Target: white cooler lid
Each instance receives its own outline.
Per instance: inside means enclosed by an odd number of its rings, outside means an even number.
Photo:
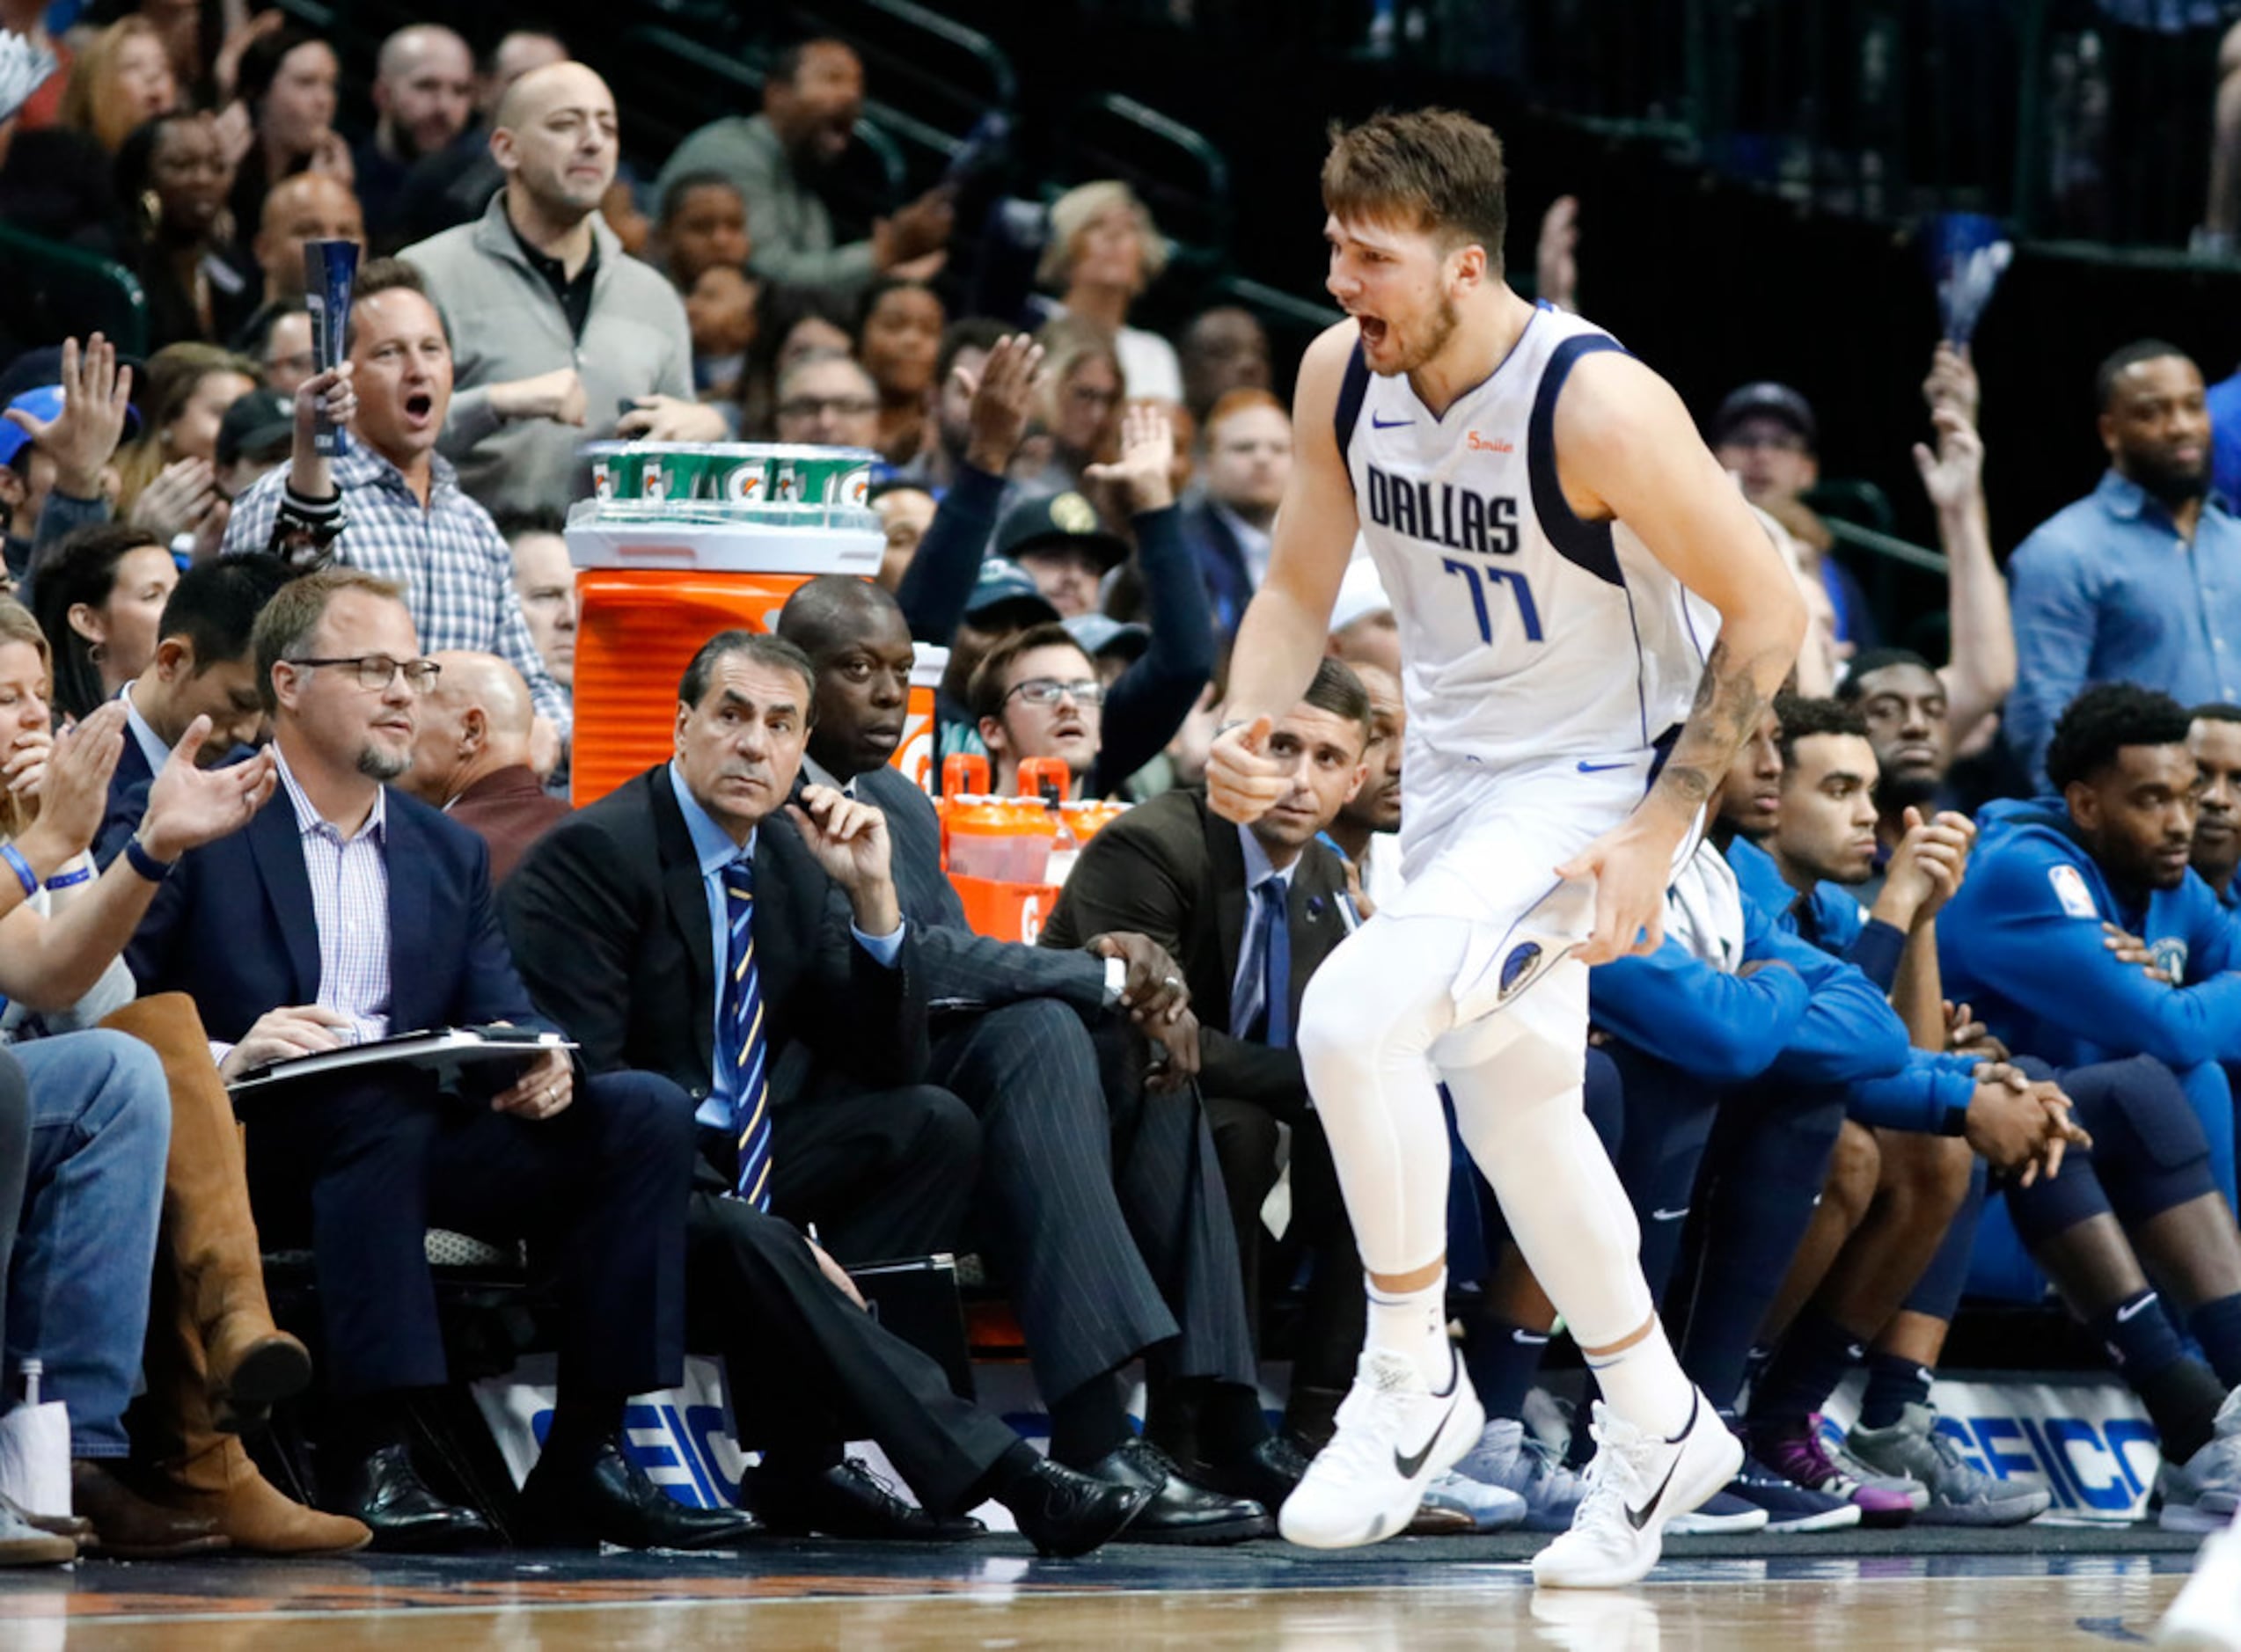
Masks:
[[[882,564],[884,539],[881,531],[645,521],[583,520],[573,513],[564,533],[573,564],[580,568],[633,568],[752,573],[876,575]]]

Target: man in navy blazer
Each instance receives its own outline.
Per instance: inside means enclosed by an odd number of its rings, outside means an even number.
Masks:
[[[289,1085],[248,1108],[247,1169],[260,1230],[308,1232],[348,1480],[343,1502],[389,1547],[432,1549],[489,1540],[480,1516],[440,1502],[417,1477],[407,1444],[407,1398],[448,1378],[423,1242],[430,1223],[493,1236],[527,1236],[556,1276],[564,1314],[556,1416],[523,1498],[523,1532],[543,1541],[692,1547],[730,1541],[753,1527],[732,1513],[685,1509],[622,1458],[616,1441],[626,1396],[679,1381],[683,1357],[683,1208],[692,1162],[690,1107],[671,1085],[649,1074],[618,1074],[578,1087],[566,1056],[554,1052],[446,1093],[431,1075],[392,1064]],[[277,1060],[446,1024],[538,1023],[496,923],[481,839],[384,783],[408,765],[416,699],[432,678],[399,588],[357,571],[333,568],[285,585],[256,621],[254,647],[283,793],[245,830],[180,858],[127,954],[143,991],[182,990],[194,998],[230,1080]]]
[[[110,781],[107,810],[96,842],[96,859],[104,867],[121,852],[145,811],[147,790],[179,738],[198,714],[211,718],[211,732],[201,749],[205,767],[231,761],[257,740],[266,715],[252,654],[252,632],[257,616],[291,575],[279,559],[260,554],[200,564],[179,576],[159,618],[157,648],[147,670],[120,691],[128,713],[128,735]]]

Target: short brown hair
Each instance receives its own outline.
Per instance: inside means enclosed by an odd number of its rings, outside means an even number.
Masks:
[[[1330,148],[1321,177],[1326,210],[1337,219],[1382,222],[1434,233],[1454,247],[1476,243],[1484,250],[1490,270],[1500,271],[1507,224],[1505,167],[1500,141],[1488,127],[1459,111],[1434,108],[1402,113],[1383,112],[1351,128],[1334,121],[1329,128]]]
[[[260,698],[268,714],[277,709],[277,698],[273,685],[273,666],[293,657],[317,628],[333,598],[346,591],[358,591],[402,603],[406,600],[402,586],[355,568],[331,567],[296,579],[281,587],[258,615],[252,635]]]
[[[1218,428],[1230,419],[1246,412],[1264,409],[1275,412],[1289,420],[1288,411],[1281,400],[1269,391],[1255,387],[1243,387],[1227,391],[1213,403],[1206,415],[1204,429],[1210,446]]]
[[[388,257],[373,259],[358,268],[352,287],[351,311],[346,321],[345,352],[355,343],[357,308],[367,300],[387,292],[403,290],[420,294],[436,309],[447,347],[452,343],[447,318],[428,290],[423,272],[414,264],[402,258]]]
[[[975,669],[968,690],[968,706],[976,722],[984,718],[1000,717],[1008,693],[1003,679],[1014,663],[1024,654],[1042,647],[1064,647],[1082,654],[1095,676],[1095,662],[1064,625],[1046,621],[1014,633],[993,647]]]
[[[1351,666],[1334,656],[1325,655],[1318,661],[1315,675],[1302,696],[1302,703],[1357,725],[1366,745],[1375,735],[1372,706],[1368,692]]]

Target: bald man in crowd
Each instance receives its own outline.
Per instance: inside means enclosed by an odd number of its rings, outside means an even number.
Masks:
[[[406,790],[482,836],[489,847],[492,884],[502,884],[529,848],[570,809],[565,801],[546,793],[531,764],[533,707],[525,683],[509,663],[490,654],[447,651],[431,656],[441,668],[436,684],[417,705],[411,765],[400,783]]]
[[[393,32],[379,48],[371,96],[377,119],[373,131],[354,151],[356,183],[368,220],[377,238],[386,238],[399,227],[394,214],[404,182],[417,161],[444,151],[467,131],[474,112],[475,66],[468,44],[452,30],[438,24],[415,24]]]
[[[237,347],[255,351],[267,340],[276,312],[301,309],[306,293],[303,246],[310,239],[343,239],[364,245],[367,234],[359,201],[348,185],[328,174],[308,171],[281,179],[267,193],[252,248],[264,281],[260,308],[244,323],[234,341]]]
[[[568,61],[530,71],[502,99],[489,148],[506,180],[481,217],[407,248],[401,256],[419,267],[450,328],[457,386],[440,450],[458,467],[461,487],[495,515],[552,506],[588,490],[588,475],[576,455],[582,442],[618,435],[669,442],[723,441],[728,432],[721,412],[693,400],[689,332],[683,300],[662,274],[627,256],[598,208],[615,175],[619,144],[614,98],[603,79],[586,65]]]

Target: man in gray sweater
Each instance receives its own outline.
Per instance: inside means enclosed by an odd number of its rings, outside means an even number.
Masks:
[[[777,53],[765,78],[764,112],[755,117],[721,117],[691,134],[675,150],[656,183],[663,198],[674,181],[696,173],[716,172],[736,185],[746,204],[756,273],[782,286],[817,288],[853,298],[882,273],[928,280],[938,271],[954,221],[950,191],[938,187],[875,223],[868,238],[837,245],[831,215],[814,187],[818,174],[832,167],[846,150],[864,99],[863,68],[854,51],[837,40],[813,40]]]
[[[512,85],[499,106],[490,143],[506,184],[481,217],[406,248],[401,256],[419,267],[446,320],[454,347],[457,385],[440,450],[458,468],[461,488],[494,514],[561,506],[589,487],[577,452],[583,442],[618,436],[688,442],[724,440],[721,414],[692,400],[690,336],[682,299],[656,271],[629,258],[599,215],[599,202],[615,176],[619,150],[614,99],[599,75],[571,61],[533,70]]]

